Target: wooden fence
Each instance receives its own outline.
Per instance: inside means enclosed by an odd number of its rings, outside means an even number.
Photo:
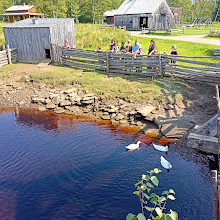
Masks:
[[[18,58],[18,56],[17,49],[10,49],[8,46],[5,50],[5,48],[1,51],[0,52],[0,68],[5,65],[10,64],[16,62],[17,62]]]
[[[170,61],[168,65],[165,66],[164,71],[165,72],[164,76],[171,76],[177,78],[184,78],[182,79],[197,81],[211,83],[216,83],[220,84],[220,64],[219,59],[220,57],[199,57],[179,56],[174,57],[170,56],[167,56]],[[214,63],[202,61],[201,60],[209,58],[217,59],[218,61]]]
[[[131,75],[131,74],[135,74],[153,77],[157,75],[162,75],[162,71],[167,63],[168,63],[168,59],[161,58],[161,55],[155,56],[140,55],[135,57],[130,55],[120,54],[116,54],[108,52],[97,52],[88,50],[74,49],[68,50],[63,48],[62,53],[62,63],[69,66],[87,68],[103,71],[110,73],[119,73]]]
[[[118,54],[107,52],[98,52],[89,50],[75,49],[67,49],[61,48],[58,54],[61,54],[61,62],[65,65],[82,68],[91,69],[102,71],[109,73],[115,73],[131,75],[140,75],[154,78],[155,76],[179,78],[196,81],[206,82],[213,83],[220,83],[220,66],[219,57],[210,57],[206,56],[202,57],[176,56],[161,55],[151,56],[145,55],[133,56],[135,55]],[[213,62],[200,61],[202,60],[211,59],[209,58],[213,58]],[[218,61],[214,61],[214,59],[218,59]]]

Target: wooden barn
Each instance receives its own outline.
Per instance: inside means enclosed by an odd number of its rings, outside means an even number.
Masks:
[[[52,18],[44,18],[40,19],[27,19],[13,23],[7,25],[3,27],[6,45],[7,44],[12,48],[16,48],[18,52],[18,62],[37,63],[42,62],[45,58],[53,59],[52,45],[64,46],[64,41],[68,38],[69,45],[75,47],[75,40],[74,19],[68,18],[60,18],[56,19]]]
[[[142,28],[147,28],[151,30],[170,30],[175,23],[174,17],[172,12],[166,0],[125,0],[120,7],[116,10],[112,11],[108,11],[104,13],[107,23],[112,24],[113,22],[115,26],[126,26],[126,30],[142,30]]]
[[[6,10],[6,13],[2,15],[8,17],[9,22],[11,23],[22,20],[29,18],[34,18],[32,17],[41,18],[43,17],[43,14],[37,11],[37,10],[34,5],[27,5],[23,4],[25,5],[16,5],[12,6]]]

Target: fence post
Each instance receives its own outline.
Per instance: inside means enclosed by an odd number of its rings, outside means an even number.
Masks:
[[[6,49],[4,43],[2,46],[4,51]]]
[[[109,65],[110,67],[109,63],[110,61],[109,56],[109,52],[107,50],[106,55],[106,72],[109,73]]]
[[[163,70],[161,56],[160,52],[158,57],[159,59],[159,71],[161,76],[162,76]]]
[[[9,45],[6,46],[6,47],[8,59],[8,64],[12,64],[11,53]]]

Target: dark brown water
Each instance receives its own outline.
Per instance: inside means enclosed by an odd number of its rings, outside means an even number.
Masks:
[[[142,135],[141,139],[143,143],[139,150],[132,152],[125,152],[125,146],[137,139],[136,130],[118,128],[107,123],[90,121],[82,118],[79,119],[69,116],[20,109],[16,111],[0,110],[0,220],[47,220],[102,219],[123,220],[129,212],[138,213],[140,209],[138,197],[131,193],[135,190],[134,185],[146,171],[158,167],[164,171],[158,176],[160,182],[159,186],[155,191],[159,194],[164,190],[171,188],[175,190],[177,200],[173,202],[168,202],[167,207],[177,211],[181,219],[193,220],[197,219],[206,220],[213,218],[213,191],[208,159],[203,155],[189,149],[173,144],[166,157],[174,167],[168,172],[160,166],[160,156],[165,154],[157,151],[150,145],[152,137]]]

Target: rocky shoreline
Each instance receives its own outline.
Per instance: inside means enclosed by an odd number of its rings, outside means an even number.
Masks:
[[[0,98],[1,107],[19,107],[34,108],[40,111],[52,110],[58,114],[64,113],[85,116],[87,116],[93,119],[99,119],[111,121],[112,124],[119,124],[122,126],[135,126],[142,130],[147,134],[152,133],[162,135],[168,138],[181,138],[185,136],[189,130],[198,126],[195,122],[195,116],[197,112],[192,113],[192,106],[195,105],[192,101],[186,101],[179,99],[172,101],[168,100],[164,103],[153,100],[146,101],[145,103],[140,103],[116,97],[112,98],[98,97],[93,93],[73,87],[67,90],[56,89],[52,87],[48,87],[45,85],[38,85],[31,83],[27,83],[16,85],[16,83],[0,83],[0,89],[1,93]],[[214,113],[209,111],[210,115]]]

